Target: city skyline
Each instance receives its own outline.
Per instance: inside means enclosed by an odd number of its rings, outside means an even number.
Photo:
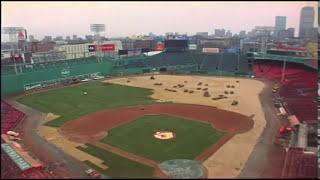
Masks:
[[[317,8],[317,2],[302,2],[182,2],[89,2],[9,2],[2,2],[2,26],[21,26],[27,29],[29,35],[33,35],[37,40],[49,35],[53,37],[60,36],[66,37],[75,34],[80,38],[90,34],[90,23],[102,23],[106,25],[106,31],[103,35],[107,37],[121,37],[146,34],[150,32],[159,35],[171,32],[187,33],[189,35],[193,35],[197,32],[208,32],[213,35],[215,29],[222,29],[229,30],[234,34],[242,30],[247,32],[251,30],[256,26],[275,26],[275,16],[287,16],[287,28],[295,27],[295,35],[299,34],[298,33],[301,7],[310,6]],[[317,26],[318,19],[318,15],[316,12],[314,26]],[[242,13],[249,10],[252,13]],[[252,15],[260,13],[258,17]],[[75,19],[71,15],[76,15]],[[7,38],[2,35],[2,39]]]

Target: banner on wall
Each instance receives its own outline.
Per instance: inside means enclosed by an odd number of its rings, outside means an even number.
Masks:
[[[102,44],[104,45],[100,45],[96,47],[97,50],[105,52],[115,51],[115,45],[113,44]]]
[[[219,53],[219,48],[203,48],[203,51],[201,52],[206,53],[215,53],[213,54],[218,53]]]

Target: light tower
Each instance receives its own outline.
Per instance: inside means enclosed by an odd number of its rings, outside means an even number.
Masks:
[[[102,50],[101,50],[100,46],[102,43],[102,42],[101,38],[100,33],[105,31],[105,24],[91,24],[90,26],[90,30],[94,33],[94,37],[96,48],[96,54],[97,60],[98,62],[102,60],[103,54]]]
[[[18,33],[23,31],[26,30],[22,27],[3,27],[2,30],[2,32],[0,33],[4,34],[8,34],[9,36],[9,42],[17,43],[16,42],[18,41],[17,36]]]

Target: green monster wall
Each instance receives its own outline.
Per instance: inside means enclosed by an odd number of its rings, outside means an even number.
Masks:
[[[1,75],[1,96],[12,94],[19,93],[24,91],[24,85],[37,82],[44,81],[54,80],[62,78],[71,78],[75,76],[93,73],[100,73],[100,75],[112,75],[112,66],[113,68],[112,62],[108,61],[98,63],[89,63],[81,64],[67,65],[56,67],[57,68],[50,67],[46,69],[34,71],[24,72],[26,73],[15,74]]]

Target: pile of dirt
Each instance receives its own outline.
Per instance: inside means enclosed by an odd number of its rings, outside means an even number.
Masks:
[[[176,90],[168,89],[167,88],[164,90],[171,92],[178,92]]]
[[[203,96],[206,97],[210,97],[210,95],[208,91],[207,91],[205,92],[204,92]]]

